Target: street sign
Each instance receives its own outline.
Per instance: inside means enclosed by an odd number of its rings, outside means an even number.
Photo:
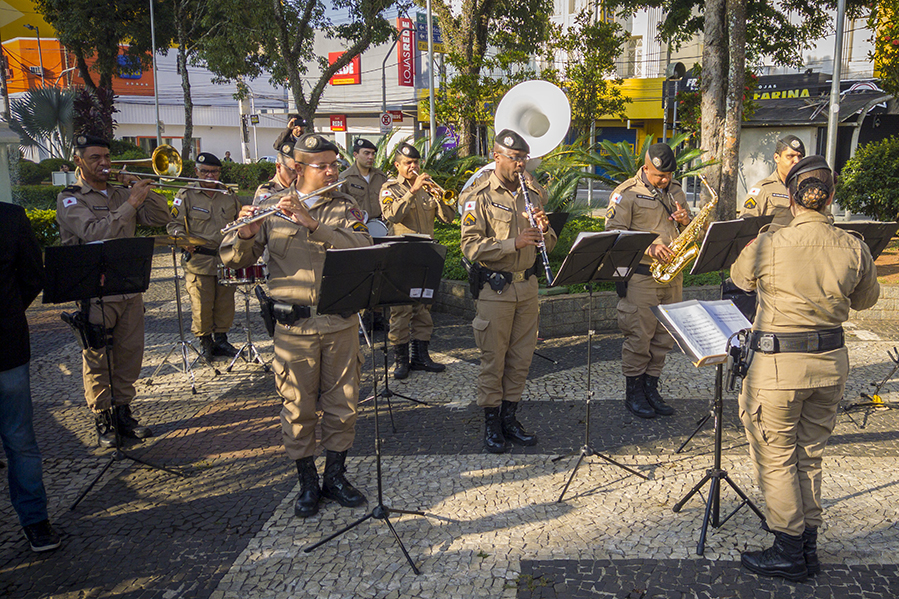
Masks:
[[[392,115],[389,112],[385,112],[380,115],[380,130],[381,134],[385,134],[389,132],[392,127],[393,119]]]
[[[254,114],[250,115],[250,123],[253,125],[258,125],[260,120],[258,115],[257,114]]]

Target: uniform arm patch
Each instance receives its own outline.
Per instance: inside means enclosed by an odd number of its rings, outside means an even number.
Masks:
[[[613,204],[608,207],[608,209],[606,215],[606,219],[609,220],[613,218],[614,218],[616,209],[614,204]]]
[[[754,209],[757,205],[757,204],[754,199],[750,198],[746,200],[744,204],[744,208],[749,209]]]
[[[77,199],[73,197],[63,198],[63,206],[65,207],[69,207],[73,205],[77,204]]]
[[[364,222],[365,218],[361,211],[357,208],[352,208],[349,210],[349,214],[358,221],[360,222]]]
[[[395,199],[387,194],[390,192],[383,192],[381,201],[383,205],[390,205],[394,200]]]
[[[351,227],[354,231],[360,232],[369,232],[369,230],[363,222],[359,221],[352,224]]]
[[[473,226],[476,222],[476,216],[470,212],[465,215],[463,219],[462,224],[466,226]]]
[[[470,211],[475,209],[476,205],[476,201],[474,200],[469,200],[471,201],[467,201],[464,205],[464,211]]]

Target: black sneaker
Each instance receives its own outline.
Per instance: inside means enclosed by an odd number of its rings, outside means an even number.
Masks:
[[[26,526],[23,530],[30,544],[31,550],[35,552],[41,552],[53,550],[57,548],[61,545],[61,540],[59,534],[54,531],[48,519],[40,522]]]

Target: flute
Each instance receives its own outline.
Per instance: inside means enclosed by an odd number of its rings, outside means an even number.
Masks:
[[[253,214],[243,218],[236,220],[222,228],[221,232],[225,234],[257,221],[262,220],[270,216],[275,216],[295,224],[295,221],[275,206],[262,209]],[[343,179],[324,186],[306,194],[298,194],[298,200],[302,201],[307,198],[321,194],[341,186],[344,182]],[[298,193],[293,184],[290,187],[267,198],[267,201],[271,201],[293,193]]]
[[[538,226],[534,217],[534,206],[530,198],[523,172],[518,174],[521,190],[525,200],[526,210],[530,226],[537,229],[540,233],[540,240],[538,246],[545,271],[547,286],[552,286],[554,278],[549,262],[542,226]]]

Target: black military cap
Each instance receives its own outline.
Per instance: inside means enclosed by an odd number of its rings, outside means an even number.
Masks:
[[[664,143],[657,143],[650,146],[647,153],[648,158],[651,164],[659,171],[669,173],[674,172],[677,168],[677,164],[674,152],[668,144]]]
[[[280,153],[287,156],[292,156],[293,150],[294,150],[295,138],[293,137],[291,129],[286,129],[279,134],[273,145],[274,149]]]
[[[509,129],[504,129],[495,136],[494,143],[506,149],[527,152],[531,152],[528,143],[517,133]]]
[[[314,154],[330,151],[339,153],[337,146],[322,136],[314,133],[307,133],[298,138],[294,145],[294,150],[305,153]]]
[[[802,156],[806,155],[805,147],[802,141],[796,135],[788,135],[778,140],[776,147],[776,153],[779,154],[788,147],[797,152]]]
[[[802,159],[791,168],[786,178],[785,183],[788,187],[798,176],[813,171],[827,169],[825,170],[832,171],[825,158],[819,155],[811,155]]]
[[[109,142],[103,138],[88,134],[81,134],[74,137],[74,148],[79,149],[84,149],[88,147],[97,146],[109,148],[110,146]]]
[[[404,142],[397,146],[396,152],[398,156],[401,155],[407,157],[411,159],[421,159],[420,151],[411,144]]]
[[[358,137],[360,138],[356,138],[353,144],[353,152],[356,153],[362,149],[366,149],[377,150],[377,146],[370,141],[364,138]]]
[[[221,167],[222,163],[218,157],[211,153],[203,152],[198,155],[196,159],[196,163],[208,166]]]

